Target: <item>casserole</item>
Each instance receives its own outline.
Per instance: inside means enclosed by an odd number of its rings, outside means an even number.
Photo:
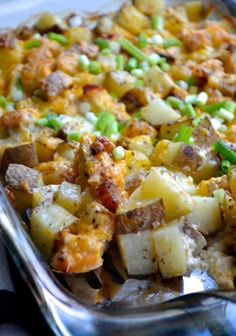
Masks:
[[[146,115],[145,113],[146,118],[150,118],[148,116],[148,112]],[[163,176],[165,176],[165,172],[163,172]],[[117,89],[118,93],[117,91],[116,94],[119,94],[119,92]],[[169,217],[169,220],[174,218]],[[165,269],[165,272],[163,271],[164,274],[166,271]],[[171,215],[170,213],[169,215]],[[137,272],[136,270],[135,272]],[[47,93],[48,93],[48,92],[47,91]],[[49,96],[49,98],[50,98],[50,97]],[[9,179],[8,178],[8,180],[9,180]],[[44,210],[45,210],[45,209],[44,208]],[[32,218],[32,217],[31,216],[31,218]],[[60,271],[60,268],[59,269]],[[168,270],[167,271],[168,273]],[[131,272],[131,274],[132,274],[132,273]]]

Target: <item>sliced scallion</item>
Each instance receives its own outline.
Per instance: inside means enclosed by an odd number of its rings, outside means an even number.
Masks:
[[[196,113],[192,105],[193,104],[186,104],[185,107],[185,115],[191,117],[196,117]]]
[[[164,24],[163,17],[159,15],[153,15],[151,19],[151,28],[155,30],[162,30],[164,26]]]
[[[117,57],[117,70],[121,70],[120,71],[124,70],[124,55],[120,54],[118,54]]]
[[[109,42],[105,39],[101,37],[97,37],[99,38],[96,38],[95,42],[99,47],[101,50],[108,48],[109,48]]]
[[[219,203],[222,203],[224,199],[225,194],[225,190],[221,188],[219,189],[217,189],[213,191],[213,195]]]
[[[136,58],[132,57],[130,58],[129,58],[126,64],[126,69],[127,71],[131,71],[137,68],[138,64],[138,60]]]
[[[190,144],[192,142],[191,139],[192,133],[192,129],[190,127],[183,125],[181,125],[178,132],[177,133],[172,140],[174,142],[184,142],[188,144]]]
[[[41,45],[41,41],[39,40],[32,40],[28,42],[27,41],[24,45],[24,47],[26,50],[30,50],[30,49],[39,47]]]
[[[114,149],[112,153],[115,160],[120,160],[124,158],[125,156],[125,150],[122,146],[118,146],[115,148]]]
[[[95,61],[91,61],[88,66],[88,71],[92,74],[97,74],[101,73],[101,68],[99,63]]]
[[[227,160],[231,163],[234,164],[236,164],[236,153],[232,150],[221,140],[218,140],[212,144],[213,148]]]
[[[78,63],[79,61],[79,65],[81,69],[82,70],[87,70],[90,63],[90,62],[87,56],[83,54],[84,55],[80,55],[79,58]]]
[[[142,33],[141,33],[138,38],[138,44],[137,44],[140,49],[141,49],[145,48],[148,44],[148,36],[146,34]]]
[[[136,58],[137,58],[138,61],[140,61],[144,60],[146,56],[145,55],[141,50],[134,45],[128,40],[124,38],[121,38],[119,41],[120,44],[122,48],[128,52],[130,54]]]
[[[174,37],[170,37],[172,38],[168,38],[162,41],[164,42],[162,44],[163,48],[168,49],[166,48],[181,46],[182,44],[182,42],[178,39]]]
[[[68,133],[67,138],[69,140],[78,141],[80,139],[81,133],[80,131],[72,131]]]
[[[48,39],[53,40],[60,44],[61,46],[65,46],[69,43],[67,38],[64,36],[63,35],[52,32],[49,32],[47,35]]]
[[[226,174],[230,172],[231,168],[231,163],[227,160],[222,160],[220,164],[221,171]]]

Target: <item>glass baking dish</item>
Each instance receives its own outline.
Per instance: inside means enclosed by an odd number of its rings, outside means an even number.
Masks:
[[[121,308],[117,306],[108,307],[96,306],[79,301],[59,282],[32,242],[22,226],[18,217],[7,198],[1,184],[0,198],[1,210],[0,214],[1,232],[6,245],[22,276],[33,293],[46,320],[56,335],[128,335],[173,335],[173,331],[177,335],[232,335],[236,334],[234,319],[236,312],[236,293],[232,291],[208,291],[199,293],[189,294],[174,300],[155,305],[137,308]],[[14,27],[41,11],[84,13],[97,10],[104,12],[113,10],[120,6],[122,1],[113,1],[106,5],[107,1],[102,0],[96,1],[89,1],[86,5],[79,0],[76,4],[71,1],[20,1],[10,0],[0,2],[0,21],[2,27]],[[214,5],[218,6],[227,11],[220,1],[214,1]]]

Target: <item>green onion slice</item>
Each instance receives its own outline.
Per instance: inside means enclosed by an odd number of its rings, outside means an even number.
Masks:
[[[137,58],[138,61],[143,61],[145,58],[146,57],[144,53],[138,48],[134,45],[128,40],[124,38],[121,38],[119,41],[121,47],[125,50],[130,54],[136,58]]]
[[[64,36],[63,35],[52,32],[49,32],[47,35],[48,39],[53,40],[60,44],[62,46],[66,46],[68,43],[68,39]]]
[[[191,128],[184,125],[181,125],[179,130],[177,134],[176,134],[172,140],[174,142],[184,142],[188,144],[192,143],[191,142],[192,130]]]
[[[212,144],[213,148],[227,160],[232,164],[236,164],[236,153],[230,148],[221,140],[218,140]]]

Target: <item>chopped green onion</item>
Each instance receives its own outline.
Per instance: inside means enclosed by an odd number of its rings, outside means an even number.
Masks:
[[[185,98],[185,102],[189,104],[196,104],[196,103],[198,96],[197,94],[190,94],[192,95],[187,95]]]
[[[141,111],[140,111],[136,112],[137,113],[132,114],[132,119],[142,119],[142,116]]]
[[[167,62],[166,58],[164,57],[160,57],[158,64],[161,66],[163,64]]]
[[[143,87],[144,85],[145,84],[143,80],[138,78],[135,83],[135,86],[138,87]]]
[[[118,133],[118,124],[113,114],[112,114],[109,112],[105,111],[100,114],[96,123],[96,129],[101,132],[101,134],[106,136],[109,138],[110,138],[112,134]]]
[[[16,84],[17,90],[22,91],[23,89],[21,79],[22,78],[18,77],[16,79]]]
[[[193,104],[189,104],[189,103],[185,105],[185,114],[190,117],[196,117],[196,113],[192,105]]]
[[[145,59],[145,54],[139,49],[128,40],[124,38],[121,38],[119,41],[120,44],[122,48],[128,52],[130,54],[136,58],[137,58],[138,61],[141,61]]]
[[[48,39],[53,40],[60,44],[62,46],[66,46],[68,43],[68,39],[64,36],[63,35],[52,32],[49,32],[47,35]]]
[[[223,124],[216,130],[222,133],[226,132],[228,128],[227,127],[227,126]]]
[[[115,148],[114,149],[112,153],[115,160],[120,160],[124,158],[125,156],[125,150],[122,146],[118,146]]]
[[[193,120],[192,124],[194,127],[198,126],[198,125],[201,121],[202,120],[206,117],[206,114],[204,113],[202,114]]]
[[[178,39],[174,37],[170,37],[172,38],[168,38],[164,40],[162,44],[163,48],[168,49],[166,48],[180,46],[182,45],[182,42]]]
[[[154,53],[150,54],[147,58],[147,60],[150,66],[153,66],[159,63],[160,60],[160,56],[158,54]]]
[[[138,47],[141,49],[145,48],[148,44],[148,36],[145,34],[141,33],[138,38]]]
[[[72,140],[77,141],[80,139],[81,133],[80,131],[72,131],[68,133],[67,138],[68,140]]]
[[[155,30],[162,30],[164,26],[164,24],[163,17],[159,15],[153,15],[151,19],[151,28]]]
[[[213,195],[219,203],[222,203],[224,199],[225,194],[225,190],[221,188],[222,189],[217,189],[213,191]]]
[[[236,164],[236,153],[232,150],[221,140],[218,140],[212,144],[213,148],[227,160],[231,163],[234,164]]]
[[[166,100],[166,102],[170,104],[171,106],[180,110],[184,110],[185,109],[185,105],[183,101],[180,99],[173,96],[169,96]]]
[[[230,172],[231,168],[231,163],[227,160],[222,160],[220,164],[221,171],[226,174]]]
[[[45,97],[44,96],[43,91],[40,89],[38,88],[34,90],[33,95],[33,96],[41,98]]]
[[[129,71],[130,71],[137,68],[138,64],[138,60],[136,58],[132,57],[130,58],[129,58],[126,64],[126,70]]]
[[[191,77],[187,77],[186,80],[187,84],[190,86],[194,86],[196,82],[196,81],[195,77],[189,76]]]
[[[212,104],[204,106],[202,108],[203,111],[209,113],[213,113],[217,111],[221,108],[224,108],[225,106],[225,101],[223,101],[221,102]]]
[[[1,95],[0,96],[0,105],[2,105],[5,110],[8,111],[13,111],[14,109],[15,104],[14,103],[7,100],[6,97],[5,97]]]
[[[234,114],[236,106],[236,103],[233,101],[225,101],[225,105],[224,108],[228,111]]]
[[[38,47],[41,45],[41,41],[39,40],[33,40],[28,42],[27,41],[24,45],[24,48],[27,50]]]
[[[87,56],[85,55],[80,55],[79,58],[78,63],[79,61],[79,65],[81,69],[82,70],[87,70],[90,63],[90,62]]]
[[[89,72],[93,74],[97,74],[101,73],[101,68],[99,63],[95,61],[91,61],[88,66],[88,68]]]
[[[202,106],[206,104],[208,99],[208,96],[206,92],[202,92],[198,94],[196,102],[197,105],[201,105]]]
[[[191,143],[192,129],[184,125],[181,125],[179,130],[177,134],[176,134],[172,140],[172,141],[177,142],[184,142],[188,144],[190,144]]]
[[[160,63],[160,67],[164,72],[168,72],[170,69],[170,65],[167,63],[162,63],[161,65]]]
[[[57,131],[63,126],[63,122],[60,120],[59,119],[57,115],[52,114],[47,116],[48,120],[48,126],[52,128]]]
[[[124,120],[118,123],[118,132],[119,132],[125,127],[128,122],[128,120]]]
[[[120,54],[118,54],[117,57],[117,69],[121,71],[124,70],[124,55]]]
[[[132,75],[138,78],[142,78],[144,74],[144,70],[142,69],[133,69],[131,72]]]
[[[145,71],[149,69],[150,67],[148,61],[145,60],[139,63],[139,67]]]
[[[215,113],[216,116],[223,119],[224,120],[228,122],[231,122],[234,118],[234,114],[230,112],[223,108],[220,108],[220,110],[216,112]]]
[[[99,46],[101,50],[108,48],[109,48],[109,42],[105,39],[101,37],[97,37],[99,38],[96,38],[95,43]]]
[[[45,127],[49,127],[49,122],[47,117],[42,117],[44,118],[37,119],[35,122],[36,125]]]
[[[106,56],[106,55],[110,55],[112,53],[110,49],[108,48],[106,48],[102,50],[101,53],[102,54]]]

